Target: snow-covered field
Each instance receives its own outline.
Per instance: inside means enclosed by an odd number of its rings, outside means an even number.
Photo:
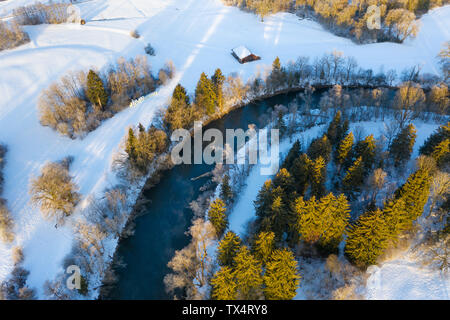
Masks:
[[[8,145],[7,164],[5,168],[5,190],[3,195],[7,200],[16,224],[15,231],[17,236],[14,245],[23,245],[25,258],[24,267],[30,270],[28,284],[37,289],[42,298],[42,284],[62,271],[61,262],[70,249],[73,237],[69,220],[65,227],[54,228],[54,224],[43,220],[37,208],[33,208],[29,203],[28,186],[30,177],[37,175],[44,162],[59,160],[69,155],[75,156],[71,172],[84,198],[101,192],[115,181],[111,168],[111,158],[118,148],[127,127],[138,123],[149,124],[157,110],[163,108],[176,83],[181,82],[191,93],[202,70],[210,74],[219,66],[225,74],[237,71],[245,80],[271,63],[277,55],[283,64],[302,55],[314,57],[335,50],[356,58],[362,67],[392,69],[400,70],[413,65],[422,64],[424,72],[438,73],[438,66],[435,58],[444,42],[450,40],[450,5],[434,10],[421,19],[421,30],[417,38],[401,45],[388,43],[364,45],[356,45],[349,40],[334,36],[312,21],[302,20],[292,14],[280,13],[267,18],[263,23],[254,15],[223,6],[219,0],[92,0],[79,4],[83,19],[87,20],[87,25],[47,25],[26,27],[32,42],[16,49],[0,52],[0,141]],[[155,71],[171,58],[178,70],[174,80],[135,108],[128,109],[108,120],[82,140],[70,140],[39,124],[37,102],[40,92],[51,83],[70,70],[104,67],[119,57],[133,57],[138,54],[144,54],[144,47],[149,41],[156,50],[156,56],[149,59]],[[238,64],[230,54],[230,49],[243,44],[262,57],[261,61],[243,65]],[[10,252],[12,246],[0,245],[0,282],[8,275],[12,267]],[[0,14],[8,15],[15,6],[34,2],[34,0],[11,0],[0,3]],[[134,39],[128,34],[136,28],[142,37]]]

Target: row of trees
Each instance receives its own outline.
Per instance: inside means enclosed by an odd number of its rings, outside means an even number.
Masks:
[[[401,0],[391,1],[386,0],[376,1],[360,0],[351,2],[344,0],[335,1],[319,0],[224,0],[225,4],[249,9],[259,15],[264,22],[264,16],[281,11],[291,11],[303,16],[310,16],[314,18],[331,31],[339,35],[351,38],[361,43],[372,41],[393,41],[402,42],[409,37],[413,37],[417,35],[419,28],[416,18],[416,14],[422,14],[434,7],[445,5],[449,1],[443,0]]]
[[[396,191],[392,199],[386,201],[384,209],[377,209],[369,211],[360,216],[357,220],[350,228],[348,234],[345,251],[350,260],[360,266],[366,266],[376,263],[379,256],[381,256],[389,246],[395,243],[400,235],[406,231],[411,229],[415,220],[423,213],[424,207],[428,200],[430,190],[431,176],[428,167],[421,167],[409,177],[405,184]]]
[[[116,113],[129,106],[131,101],[153,92],[161,82],[151,74],[150,67],[145,56],[138,56],[133,59],[127,60],[120,58],[115,65],[111,65],[103,75],[91,70],[87,72],[81,71],[63,76],[58,82],[52,84],[48,89],[44,90],[39,100],[38,106],[40,113],[40,121],[42,125],[51,127],[59,132],[72,138],[81,137],[98,127],[102,120],[112,117]],[[172,78],[174,71],[173,65],[169,62],[160,72],[159,76],[165,75],[164,79]]]
[[[286,248],[277,248],[275,241],[275,236],[273,232],[261,232],[255,240],[251,248],[243,244],[240,238],[230,230],[219,243],[217,251],[218,260],[220,268],[214,275],[210,281],[212,288],[211,298],[219,300],[252,299],[289,300],[295,297],[300,280],[300,276],[298,270],[298,264],[294,257],[293,252]]]

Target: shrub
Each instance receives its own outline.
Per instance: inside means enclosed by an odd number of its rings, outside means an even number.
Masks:
[[[151,56],[155,56],[155,50],[151,45],[149,42],[148,44],[145,48],[145,52],[149,55]]]
[[[59,24],[67,22],[69,17],[68,8],[71,5],[68,3],[50,3],[48,4],[36,3],[31,5],[23,6],[19,7],[13,10],[13,14],[20,25],[26,25],[51,24]]]
[[[30,188],[31,200],[34,205],[39,205],[45,219],[49,219],[56,218],[61,219],[72,214],[73,211],[81,196],[77,192],[77,188],[69,174],[68,167],[60,163],[49,162],[42,168],[40,177],[32,178]]]
[[[138,30],[134,30],[130,32],[130,36],[137,39],[138,38],[140,38],[140,32],[139,34]]]
[[[22,30],[22,28],[16,23],[7,23],[0,21],[0,51],[14,48],[26,43],[30,41],[28,34]]]

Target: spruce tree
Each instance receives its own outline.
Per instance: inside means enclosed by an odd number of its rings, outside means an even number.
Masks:
[[[128,136],[125,149],[128,155],[128,159],[132,162],[136,161],[137,157],[136,150],[137,140],[135,136],[134,131],[131,127],[130,129],[129,127]]]
[[[229,266],[224,266],[219,270],[215,273],[214,277],[210,280],[212,287],[212,293],[211,295],[214,300],[235,300],[237,296],[237,286],[233,276],[233,271]]]
[[[348,232],[348,237],[346,241],[345,253],[350,260],[357,265],[363,267],[377,263],[378,257],[383,254],[388,245],[390,237],[388,228],[382,212],[380,209],[372,212],[366,212],[357,219],[356,223],[351,226]]]
[[[217,69],[216,69],[214,74],[212,78],[212,82],[214,86],[216,100],[216,104],[219,111],[219,112],[223,112],[224,105],[223,86],[225,79],[220,68],[219,68]]]
[[[322,156],[319,156],[313,163],[311,169],[311,194],[317,196],[315,197],[320,197],[324,195],[326,191],[325,187],[326,175],[326,163]]]
[[[330,141],[326,135],[324,135],[320,138],[317,138],[312,141],[307,151],[308,156],[311,160],[315,160],[320,157],[322,157],[325,161],[327,164],[329,161],[331,156],[332,148]]]
[[[342,194],[338,197],[336,197],[331,193],[326,196],[321,198],[317,208],[321,218],[322,232],[318,244],[320,248],[328,252],[337,252],[338,245],[342,241],[344,233],[348,225],[350,218],[350,206],[346,197]]]
[[[226,204],[228,204],[232,201],[233,197],[233,192],[230,186],[229,181],[229,175],[226,174],[223,179],[222,181],[220,194],[220,198],[223,199]]]
[[[411,228],[413,222],[410,217],[409,213],[407,211],[405,201],[401,198],[397,199],[388,200],[385,204],[383,211],[383,217],[386,223],[389,234],[389,239],[395,242],[400,234],[405,231]]]
[[[343,164],[347,161],[348,157],[349,156],[353,146],[354,141],[354,137],[352,132],[350,132],[341,142],[335,153],[335,160],[338,165],[338,174],[339,174],[342,168]]]
[[[450,141],[449,137],[438,144],[434,149],[431,155],[434,160],[435,160],[437,165],[442,168],[443,167],[448,166],[450,163]]]
[[[297,225],[296,223],[297,230],[301,239],[308,243],[314,243],[318,241],[322,232],[321,222],[321,218],[319,210],[317,210],[317,206],[316,197],[312,196],[309,200],[305,201],[302,196],[296,199],[295,204],[294,210],[297,216]]]
[[[269,211],[271,205],[272,199],[271,194],[272,196],[272,182],[270,179],[266,181],[265,182],[263,186],[258,193],[256,200],[254,202],[255,210],[257,217],[261,218],[262,219],[266,216]]]
[[[360,155],[349,169],[342,181],[343,189],[347,195],[353,198],[355,193],[360,192],[362,186],[364,182],[364,164],[363,159]]]
[[[258,261],[250,252],[247,246],[242,246],[239,251],[234,260],[235,264],[235,269],[233,273],[237,286],[237,299],[255,300],[262,298],[262,291],[263,279],[261,274],[262,272],[261,264]]]
[[[415,220],[422,215],[424,208],[425,204],[427,203],[430,191],[431,178],[429,173],[426,168],[421,168],[409,176],[407,180],[404,185],[397,189],[394,195],[396,200],[402,198],[405,202],[406,208],[405,210],[408,214],[411,221]]]
[[[264,285],[265,283],[264,293],[267,300],[292,300],[296,295],[296,290],[298,289],[301,278],[298,271],[298,265],[291,251],[287,249],[277,249],[272,253],[270,261],[267,264],[264,276]]]
[[[311,174],[313,163],[306,154],[302,154],[299,158],[295,159],[292,168],[290,170],[295,181],[296,189],[298,195],[304,196],[310,184],[311,178]]]
[[[217,198],[211,203],[210,208],[208,212],[208,217],[210,222],[212,223],[216,230],[218,237],[220,238],[223,234],[225,230],[228,226],[228,219],[226,215],[226,207],[223,201],[219,198]]]
[[[390,155],[394,162],[394,166],[397,167],[402,166],[410,158],[416,138],[416,131],[414,125],[410,124],[408,126],[404,127],[394,139],[389,147],[389,151]]]
[[[200,77],[195,92],[195,101],[196,105],[202,109],[207,115],[211,115],[215,113],[216,109],[215,110],[216,102],[216,96],[213,83],[210,79],[208,79],[207,75],[203,72]]]
[[[299,140],[296,140],[291,148],[288,153],[281,167],[286,169],[291,172],[291,168],[293,165],[295,160],[300,157],[301,153],[301,145]]]
[[[283,168],[281,168],[279,172],[276,175],[273,181],[273,187],[275,188],[279,187],[283,189],[283,193],[282,197],[286,204],[295,198],[295,181],[287,169]]]
[[[296,200],[294,208],[297,218],[296,228],[301,239],[306,242],[313,244],[317,243],[319,247],[330,252],[336,252],[338,244],[342,241],[344,232],[348,224],[350,217],[349,203],[344,195],[336,197],[331,193],[317,201],[313,195],[307,202],[301,196]]]
[[[268,262],[270,257],[272,253],[275,248],[275,234],[272,232],[260,232],[257,237],[255,241],[254,250],[254,254],[257,259],[261,262],[263,266]]]
[[[233,231],[228,231],[223,238],[219,243],[217,251],[217,256],[219,265],[233,267],[234,259],[241,246],[241,240]]]
[[[329,126],[327,130],[326,136],[327,136],[332,146],[335,148],[338,146],[347,133],[348,127],[348,120],[342,121],[342,116],[341,111],[338,111],[335,115]]]
[[[440,126],[437,130],[437,131],[430,135],[423,145],[421,147],[419,151],[420,153],[421,154],[430,156],[433,152],[434,151],[436,146],[440,144],[443,140],[450,139],[450,122],[446,122],[448,123],[445,125]]]
[[[170,132],[172,132],[177,129],[183,128],[188,129],[191,121],[190,111],[191,111],[190,105],[190,101],[189,97],[186,92],[185,88],[178,84],[174,89],[170,103],[164,115],[163,123],[165,128]]]
[[[367,176],[370,172],[375,161],[376,143],[375,139],[374,139],[373,135],[369,135],[363,140],[358,142],[355,146],[353,152],[354,156],[353,157],[353,162],[361,156],[364,167],[364,175]]]
[[[93,70],[89,70],[87,78],[87,86],[86,95],[90,102],[94,105],[99,106],[103,111],[106,106],[108,101],[108,95],[105,89],[102,81],[98,75]]]

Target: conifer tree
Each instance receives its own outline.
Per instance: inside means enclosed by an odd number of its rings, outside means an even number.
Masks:
[[[229,266],[225,266],[218,270],[215,274],[211,280],[212,290],[212,298],[216,300],[235,300],[237,296],[236,297],[237,291],[236,293],[237,286],[233,276],[233,271]]]
[[[301,154],[301,145],[299,140],[296,140],[291,148],[288,153],[281,167],[286,169],[291,172],[291,167],[293,166],[294,162]]]
[[[135,136],[134,131],[132,128],[129,128],[127,141],[126,146],[126,148],[125,148],[128,155],[128,157],[131,162],[135,162],[137,158],[136,150],[137,140]]]
[[[313,163],[306,154],[302,154],[299,158],[295,159],[292,168],[290,170],[295,181],[296,188],[297,194],[304,196],[310,184],[311,176],[311,170]]]
[[[196,105],[203,109],[207,115],[211,115],[215,113],[215,107],[217,98],[215,93],[214,86],[213,82],[209,79],[208,79],[207,75],[203,72],[200,77],[195,92],[195,101]]]
[[[340,143],[347,133],[348,127],[348,120],[342,121],[342,116],[341,111],[338,111],[335,115],[329,126],[327,130],[326,136],[327,136],[332,146],[337,147]]]
[[[389,152],[394,162],[394,166],[398,167],[404,164],[410,158],[416,138],[416,131],[414,125],[410,124],[408,126],[404,127],[394,139],[389,147]]]
[[[305,201],[302,196],[295,200],[295,211],[297,215],[297,229],[302,240],[308,243],[313,243],[317,242],[320,237],[322,231],[321,224],[321,219],[319,210],[317,210],[317,206],[316,197],[312,196],[309,200]]]
[[[108,95],[105,89],[102,81],[98,75],[93,70],[89,70],[87,78],[87,86],[86,95],[90,102],[94,105],[99,106],[103,111],[106,106],[108,101]]]
[[[233,192],[230,186],[229,181],[229,175],[225,174],[223,179],[222,181],[220,194],[220,198],[223,199],[226,204],[228,204],[232,201],[233,197]]]
[[[241,240],[233,231],[228,231],[223,238],[219,243],[217,251],[218,251],[217,256],[219,265],[233,267],[234,259],[241,246]]]
[[[383,217],[386,222],[387,227],[389,234],[389,239],[395,242],[399,235],[403,232],[411,228],[413,222],[410,218],[409,214],[406,210],[406,206],[405,201],[401,198],[397,199],[389,200],[385,205],[383,212]]]
[[[443,167],[450,164],[450,141],[449,137],[438,144],[434,149],[431,155],[432,157],[436,162],[436,163],[439,167]]]
[[[329,161],[331,156],[332,148],[330,141],[326,135],[324,135],[320,138],[314,139],[311,143],[307,151],[308,156],[311,160],[315,160],[320,157],[322,157],[325,161],[327,164]]]
[[[273,62],[272,67],[272,71],[281,71],[281,65],[279,57],[277,56]]]
[[[186,92],[185,88],[178,83],[173,92],[171,100],[169,105],[164,115],[164,127],[171,132],[177,129],[184,128],[188,129],[188,125],[189,125],[191,121],[190,106],[190,101],[189,97]]]
[[[362,161],[364,166],[364,175],[368,175],[374,163],[375,159],[376,146],[376,142],[373,135],[368,135],[364,140],[360,141],[356,144],[353,153],[354,153],[353,162],[360,157],[362,157]]]
[[[431,155],[435,149],[436,146],[438,145],[443,141],[447,139],[450,139],[450,122],[446,122],[448,124],[440,126],[433,134],[431,134],[419,150],[420,154],[431,156]]]
[[[254,254],[257,259],[263,264],[261,265],[266,265],[270,258],[272,253],[275,248],[275,234],[272,232],[260,232],[257,237],[255,241],[254,250]]]
[[[341,170],[343,165],[347,160],[350,153],[352,149],[354,140],[354,137],[352,132],[350,132],[341,142],[335,154],[335,160],[338,165],[338,174],[339,174]]]
[[[344,195],[336,197],[331,193],[317,201],[313,195],[307,202],[301,196],[296,200],[294,208],[297,218],[297,222],[296,227],[300,237],[304,241],[312,244],[317,243],[321,248],[331,252],[335,251],[342,240],[343,235],[350,218],[350,213],[348,201]]]
[[[262,287],[263,281],[261,264],[257,260],[250,252],[247,246],[242,246],[239,251],[234,260],[235,264],[235,269],[233,273],[237,286],[237,299],[241,299],[254,300],[258,299],[262,297]]]
[[[284,232],[288,226],[290,221],[288,211],[280,195],[274,196],[270,211],[267,217],[263,220],[262,225],[263,230],[269,231],[270,230],[274,232],[277,240],[281,240]],[[279,190],[277,187],[276,191],[281,191],[281,187]]]
[[[220,68],[219,68],[217,69],[216,69],[214,74],[212,78],[212,82],[214,86],[215,95],[216,99],[216,104],[219,111],[219,112],[223,112],[224,105],[223,86],[225,79],[225,78]]]
[[[348,232],[348,237],[346,241],[345,253],[352,262],[359,266],[364,267],[372,264],[376,264],[378,257],[383,254],[388,245],[389,238],[389,233],[387,225],[381,210],[377,210],[372,212],[366,212],[357,219],[356,223],[351,226]]]
[[[255,211],[257,216],[261,219],[265,217],[270,208],[272,200],[272,182],[270,179],[266,181],[265,182],[263,186],[258,193],[256,200],[254,201]]]
[[[331,193],[321,199],[317,209],[321,212],[322,230],[323,230],[319,241],[319,245],[321,248],[330,252],[336,252],[339,244],[343,240],[343,235],[348,225],[350,218],[350,206],[346,197],[342,194],[336,197]]]
[[[223,234],[225,230],[228,226],[228,219],[226,215],[226,207],[223,201],[219,198],[217,198],[211,203],[210,208],[208,212],[208,216],[209,220],[215,228],[218,236],[220,238]]]
[[[273,183],[273,187],[275,188],[279,187],[283,190],[282,199],[287,203],[289,202],[295,198],[295,183],[294,179],[291,175],[287,169],[283,168],[282,167],[275,177]]]
[[[326,191],[325,189],[326,173],[326,163],[322,156],[319,156],[313,163],[311,167],[311,194],[317,196],[315,197],[320,197],[324,195]]]
[[[395,199],[399,199],[402,198],[405,202],[405,211],[408,213],[410,221],[414,221],[415,220],[422,215],[424,208],[425,204],[427,203],[430,191],[431,178],[429,173],[426,168],[421,168],[409,176],[407,180],[404,185],[397,190],[394,195]]]
[[[361,156],[356,159],[356,160],[353,164],[349,169],[342,181],[343,190],[351,197],[353,197],[355,192],[359,192],[361,190],[360,188],[364,182],[364,163]]]
[[[267,264],[264,276],[264,283],[265,285],[264,292],[266,299],[273,300],[292,300],[296,295],[296,290],[298,289],[301,278],[298,271],[298,264],[292,253],[289,249],[277,249],[272,253],[270,261]]]

